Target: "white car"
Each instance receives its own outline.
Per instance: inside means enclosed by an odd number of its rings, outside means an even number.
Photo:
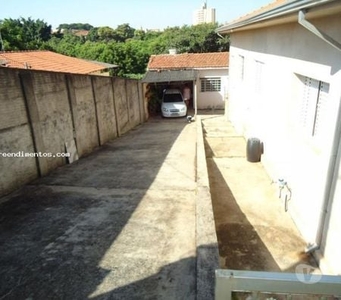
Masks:
[[[165,117],[185,117],[187,114],[187,107],[185,103],[181,92],[177,89],[165,89],[163,92],[161,107],[162,116]]]

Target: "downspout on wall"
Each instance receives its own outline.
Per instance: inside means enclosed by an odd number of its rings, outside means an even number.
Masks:
[[[329,208],[331,202],[333,181],[335,174],[335,162],[337,158],[338,148],[341,143],[341,139],[339,133],[341,126],[341,122],[340,118],[341,114],[341,105],[339,109],[336,127],[336,133],[334,136],[334,140],[332,148],[332,156],[329,162],[329,170],[327,175],[327,179],[325,188],[323,210],[323,214],[321,217],[315,245],[308,245],[306,252],[321,251],[321,245],[323,237],[325,233],[325,228],[327,224],[327,216]],[[319,29],[313,24],[306,20],[305,15],[305,11],[301,10],[298,13],[298,23],[302,26],[321,39],[339,51],[341,51],[341,44],[325,33]]]
[[[197,90],[197,80],[198,79],[194,80],[194,89],[193,87],[194,93],[193,97],[194,99],[194,117],[196,120],[197,114],[197,93],[198,95]]]
[[[325,33],[317,28],[313,24],[306,20],[305,16],[305,12],[302,10],[300,10],[298,14],[298,23],[324,41],[338,50],[341,51],[341,44]]]

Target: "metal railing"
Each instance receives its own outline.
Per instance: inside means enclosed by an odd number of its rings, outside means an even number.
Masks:
[[[310,274],[309,271],[303,268],[301,273],[285,273],[269,272],[247,271],[222,269],[216,270],[215,299],[218,300],[224,300],[239,299],[236,295],[240,292],[246,292],[251,293],[251,299],[257,299],[259,294],[277,293],[282,295],[286,295],[286,299],[292,299],[292,295],[300,294],[308,297],[304,299],[320,299],[315,296],[321,296],[321,299],[326,299],[327,296],[331,296],[335,299],[341,299],[341,276],[335,276],[315,274]],[[277,299],[272,296],[271,299]],[[233,292],[235,296],[232,297]]]

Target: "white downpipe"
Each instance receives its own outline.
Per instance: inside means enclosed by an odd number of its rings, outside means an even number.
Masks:
[[[334,136],[334,140],[332,148],[332,157],[330,158],[328,175],[326,184],[325,188],[324,199],[323,214],[321,217],[319,226],[316,238],[316,244],[311,246],[313,247],[309,251],[309,252],[317,250],[320,250],[322,240],[325,233],[326,227],[325,229],[328,208],[330,204],[331,199],[331,190],[333,185],[333,181],[336,175],[335,164],[337,160],[336,154],[333,153],[337,153],[341,142],[340,136],[341,120],[340,118],[341,114],[341,107],[340,105],[338,114],[336,132]],[[300,10],[298,14],[298,23],[324,41],[341,52],[341,44],[332,38],[305,19],[305,11]]]
[[[197,80],[195,80],[194,83],[194,111],[195,109],[194,113],[194,117],[196,120],[197,112]]]

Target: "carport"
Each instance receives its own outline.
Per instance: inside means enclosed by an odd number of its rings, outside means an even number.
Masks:
[[[166,88],[176,88],[182,91],[185,84],[188,84],[192,92],[192,97],[193,101],[192,106],[194,109],[194,115],[197,116],[197,86],[196,82],[197,82],[198,71],[194,70],[180,70],[152,70],[148,70],[141,82],[144,83],[144,90],[147,91],[148,89],[148,85],[153,85],[160,94]],[[159,93],[159,98],[161,96]]]

